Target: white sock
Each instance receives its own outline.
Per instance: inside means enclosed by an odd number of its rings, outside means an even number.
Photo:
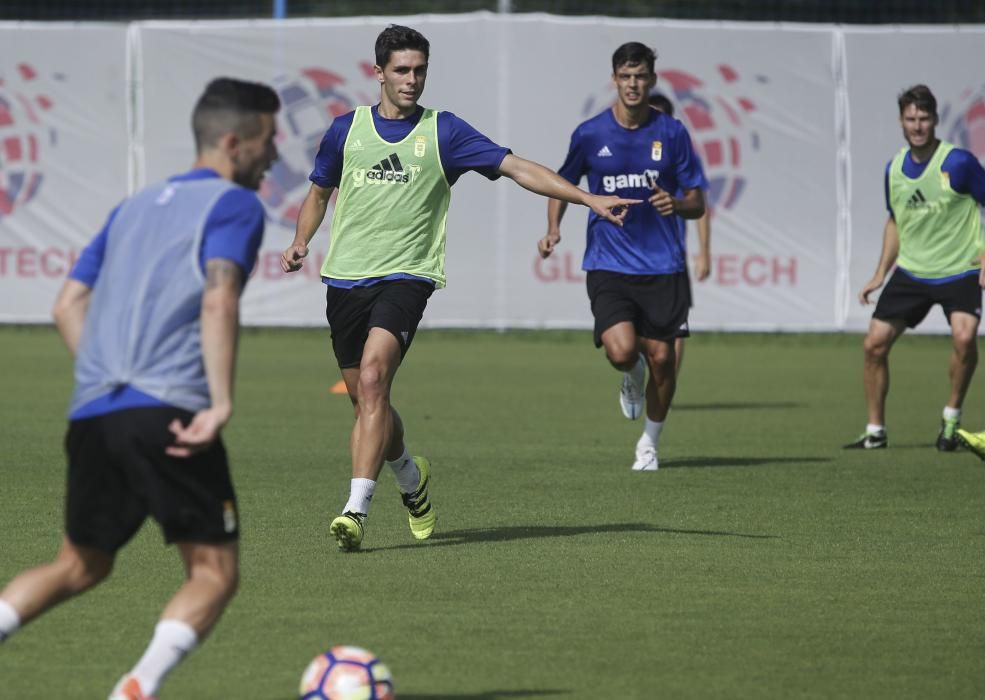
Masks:
[[[647,417],[645,420],[644,431],[637,444],[637,447],[657,447],[664,422],[656,422],[651,420]]]
[[[949,419],[960,420],[961,414],[961,408],[953,408],[949,406],[945,406],[943,410],[943,417],[945,420]]]
[[[372,500],[376,483],[374,480],[363,478],[353,478],[351,481],[349,498],[342,512],[350,512],[364,514],[368,514],[370,502]]]
[[[884,433],[886,429],[885,425],[867,424],[866,429],[866,435],[874,435]]]
[[[630,376],[635,384],[640,387],[644,387],[646,376],[646,364],[642,355],[638,355],[638,361],[630,371],[626,373]]]
[[[400,491],[406,494],[410,494],[414,493],[419,485],[420,479],[420,473],[415,462],[405,446],[402,455],[395,460],[387,462],[396,477]]]
[[[0,642],[2,642],[19,628],[21,623],[20,616],[12,606],[4,600],[0,600]]]
[[[167,675],[198,642],[198,635],[191,626],[181,620],[170,619],[158,621],[152,639],[144,654],[130,673],[140,682],[141,689],[145,695],[155,695]]]

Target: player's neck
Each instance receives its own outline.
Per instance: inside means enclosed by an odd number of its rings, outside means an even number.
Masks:
[[[639,127],[649,118],[651,109],[648,103],[644,103],[631,107],[627,107],[621,102],[617,102],[612,109],[615,120],[621,126],[628,129],[635,129]]]
[[[233,166],[230,159],[217,151],[212,150],[208,150],[200,154],[192,166],[192,170],[207,168],[213,170],[223,178],[228,180],[233,181]]]
[[[913,161],[917,163],[923,163],[928,161],[932,158],[940,143],[939,139],[935,138],[923,146],[919,147],[910,146],[910,156]]]
[[[418,107],[417,103],[404,108],[399,107],[383,97],[377,107],[377,113],[382,117],[386,119],[403,119],[411,117],[417,111]]]

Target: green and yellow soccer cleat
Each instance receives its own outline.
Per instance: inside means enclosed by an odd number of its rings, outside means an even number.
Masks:
[[[944,418],[941,423],[941,429],[936,441],[936,446],[939,451],[953,451],[957,449],[959,441],[956,433],[960,427],[960,423],[959,419],[948,419]]]
[[[973,433],[960,428],[956,430],[957,440],[967,449],[985,462],[985,432]]]
[[[330,532],[337,542],[339,549],[343,551],[355,551],[359,549],[364,535],[364,519],[367,517],[363,514],[347,511],[341,515],[335,518],[330,525]]]
[[[436,520],[436,515],[429,498],[430,474],[430,463],[426,458],[417,456],[413,458],[420,474],[419,484],[415,492],[411,494],[401,493],[402,500],[409,513],[408,519],[411,532],[416,539],[421,540],[429,538],[433,532]]]

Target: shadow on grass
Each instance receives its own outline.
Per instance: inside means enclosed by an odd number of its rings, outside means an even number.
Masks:
[[[552,690],[497,690],[473,693],[433,694],[412,694],[400,693],[399,700],[449,700],[453,699],[468,700],[506,700],[512,698],[530,698],[563,695],[569,695],[571,691],[550,689]]]
[[[806,407],[802,402],[780,401],[751,402],[746,401],[742,402],[723,402],[682,404],[674,403],[672,409],[674,411],[717,411],[740,410],[796,409]]]
[[[937,451],[935,443],[927,441],[915,443],[905,443],[893,442],[891,441],[886,449],[888,450],[911,449],[921,449]]]
[[[622,523],[616,524],[573,526],[512,526],[458,530],[436,533],[424,544],[405,544],[359,550],[365,553],[390,550],[412,549],[424,546],[435,547],[492,542],[501,542],[534,539],[566,537],[618,533],[650,533],[726,537],[754,539],[777,539],[775,535],[754,534],[725,531],[665,528],[642,523]]]
[[[733,467],[754,466],[773,464],[807,464],[826,463],[836,461],[832,458],[810,457],[705,457],[700,456],[680,458],[661,459],[659,464],[660,469],[671,468]]]

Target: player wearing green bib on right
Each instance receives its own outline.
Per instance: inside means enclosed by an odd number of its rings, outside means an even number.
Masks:
[[[901,150],[887,167],[886,196],[890,214],[884,229],[883,247],[876,273],[858,294],[862,305],[869,303],[869,295],[882,286],[892,266],[897,266],[880,296],[864,342],[864,383],[869,422],[862,437],[844,447],[864,449],[885,448],[888,443],[885,421],[885,406],[889,385],[888,355],[894,342],[907,329],[919,325],[934,304],[940,304],[951,327],[953,346],[949,364],[950,394],[943,411],[941,429],[936,442],[937,450],[952,451],[957,447],[962,405],[977,364],[977,334],[981,316],[982,288],[985,284],[985,251],[979,205],[985,206],[985,171],[972,153],[936,138],[935,130],[938,120],[936,100],[928,87],[916,84],[898,96],[901,126],[908,147]]]

